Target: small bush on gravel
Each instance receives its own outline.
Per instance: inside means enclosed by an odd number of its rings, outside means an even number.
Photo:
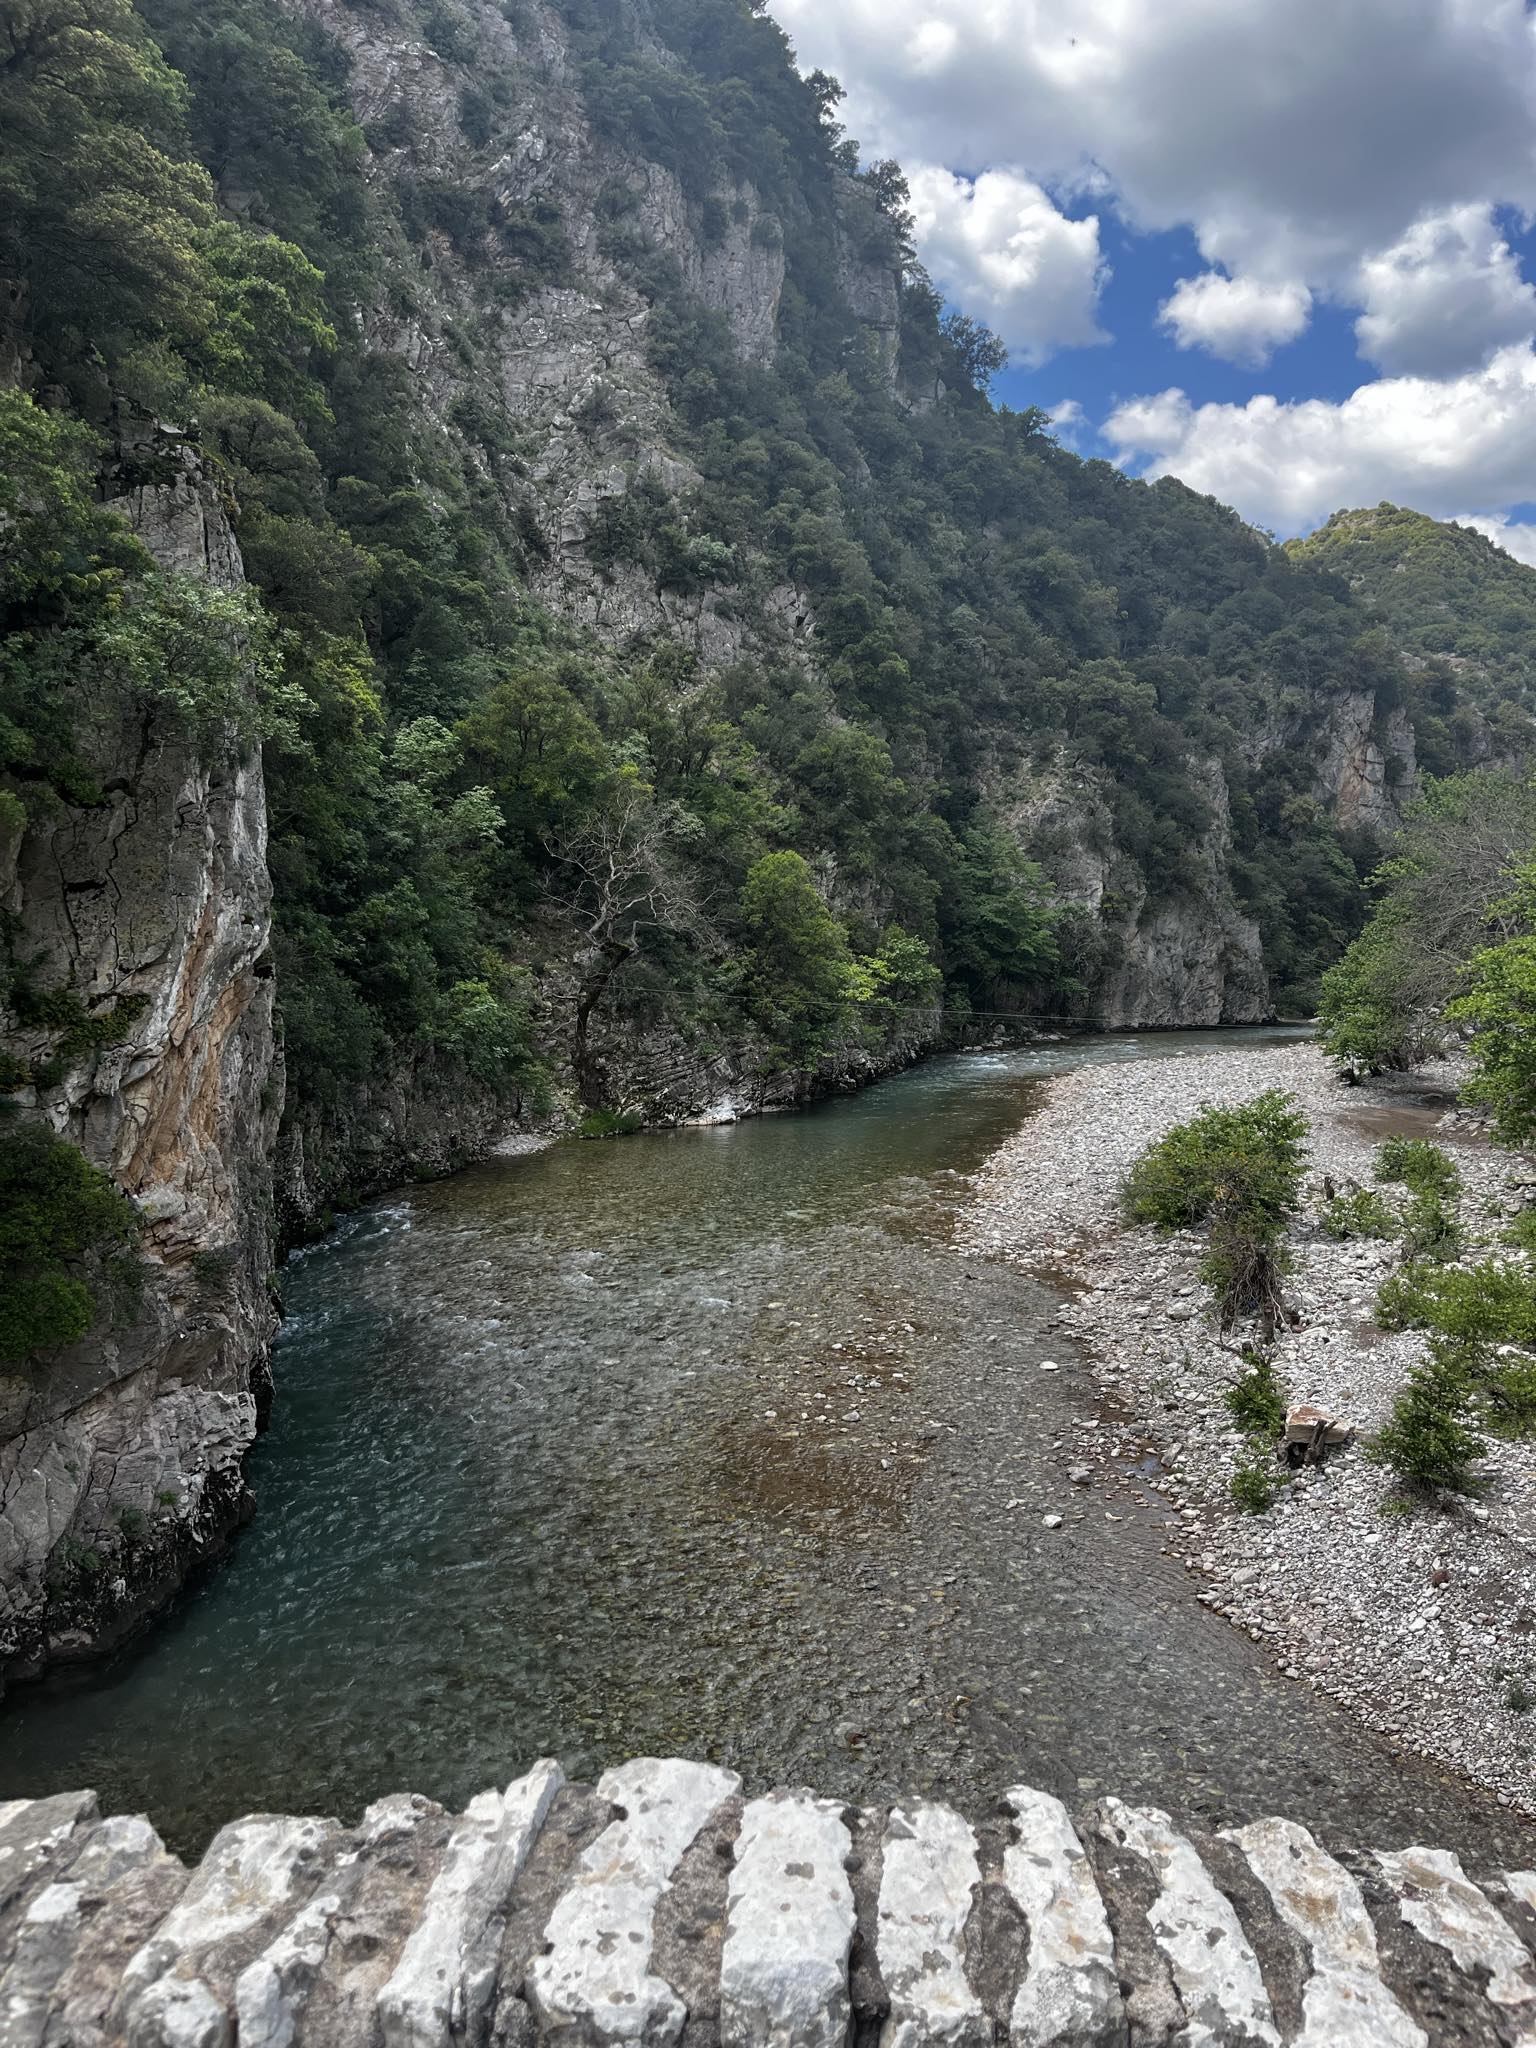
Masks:
[[[1271,1443],[1285,1426],[1286,1404],[1268,1358],[1254,1351],[1248,1351],[1243,1354],[1248,1365],[1245,1374],[1225,1391],[1225,1403],[1236,1425],[1245,1435]]]
[[[1280,1312],[1279,1279],[1283,1267],[1285,1231],[1299,1200],[1307,1120],[1288,1094],[1270,1089],[1242,1106],[1211,1109],[1167,1132],[1135,1161],[1123,1190],[1124,1207],[1131,1219],[1167,1231],[1207,1224],[1209,1248],[1201,1270],[1216,1299],[1225,1328],[1247,1313],[1256,1315],[1272,1330]]]
[[[1437,1194],[1427,1192],[1414,1196],[1403,1217],[1402,1250],[1406,1260],[1446,1264],[1458,1258],[1464,1245],[1464,1234],[1457,1212]]]
[[[1273,1503],[1279,1484],[1278,1474],[1273,1461],[1256,1457],[1235,1469],[1230,1482],[1231,1495],[1238,1507],[1246,1513],[1259,1514],[1266,1512]]]
[[[1522,1211],[1511,1220],[1503,1234],[1505,1242],[1530,1254],[1536,1254],[1536,1206]]]
[[[1415,1195],[1435,1195],[1448,1202],[1458,1198],[1462,1189],[1461,1175],[1443,1149],[1425,1140],[1394,1137],[1385,1141],[1377,1151],[1374,1167],[1375,1178],[1380,1182],[1401,1184]]]
[[[1476,1412],[1500,1435],[1525,1436],[1536,1433],[1536,1334],[1536,1282],[1528,1266],[1487,1261],[1466,1269],[1415,1264],[1388,1279],[1378,1295],[1377,1320],[1385,1330],[1422,1329],[1430,1334],[1431,1359],[1412,1374],[1377,1445],[1377,1456],[1409,1483],[1468,1490],[1470,1463],[1485,1447],[1471,1427]]]
[[[1416,1492],[1437,1489],[1468,1492],[1476,1489],[1471,1467],[1487,1446],[1469,1425],[1472,1385],[1459,1366],[1436,1350],[1429,1361],[1413,1371],[1369,1454]]]
[[[1325,1205],[1321,1215],[1321,1228],[1325,1235],[1336,1240],[1369,1239],[1390,1239],[1396,1236],[1400,1227],[1397,1215],[1381,1196],[1369,1189],[1361,1188],[1349,1194],[1335,1197]]]

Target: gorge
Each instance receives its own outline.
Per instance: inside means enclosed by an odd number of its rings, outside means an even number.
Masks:
[[[607,1773],[689,1753],[731,1809],[695,1976],[710,1976],[742,1796],[812,1784],[791,1825],[828,1834],[908,1801],[947,1839],[1012,1785],[1058,1851],[1071,1810],[1113,1902],[1121,1999],[1180,2039],[1149,1874],[1100,1808],[1173,1810],[1279,1944],[1260,1958],[1288,2040],[1301,2033],[1311,1968],[1217,1829],[1309,1829],[1327,1849],[1444,1843],[1467,1855],[1525,1940],[1522,1815],[1280,1676],[1259,1643],[1191,1600],[1157,1446],[1137,1413],[1095,1393],[1053,1273],[954,1256],[958,1204],[1054,1076],[1232,1046],[1285,1047],[1371,905],[1370,878],[1427,782],[1527,770],[1536,576],[1475,534],[1384,505],[1282,546],[1212,499],[1072,454],[1042,412],[995,404],[996,337],[946,307],[916,259],[903,175],[844,134],[837,81],[796,71],[781,31],[747,0],[28,0],[0,86],[0,1680],[0,1860],[10,1967],[55,1973],[16,2038],[48,2043],[52,1994],[79,1962],[83,2039],[192,2040],[225,2043],[238,1971],[270,1961],[276,2003],[237,2038],[287,2043],[315,1850],[369,1885],[379,1843],[391,1970],[432,1890],[482,1899],[452,1844],[493,1868],[469,1983],[383,2038],[459,2038],[468,2005],[506,2041],[542,2038],[520,1989],[536,1931],[505,1850],[519,1800],[482,1789],[543,1754],[600,1786],[527,1791],[555,1863],[626,1820]],[[1440,2007],[1479,2044],[1512,2026],[1401,1935],[1385,1866],[1308,1864],[1353,1928],[1383,2039],[1418,2041]],[[206,1863],[194,1904],[251,1850],[279,1895],[204,1970],[161,1839]],[[1024,1956],[1017,1919],[993,1895],[966,1952],[978,1989],[957,2040],[1005,2031]],[[91,2003],[127,1936],[97,1899],[122,1881],[149,2018]],[[1526,1980],[1482,1917],[1471,1965],[1528,2024]],[[1378,1999],[1351,1884],[1365,1884],[1394,1990]],[[890,2012],[863,1980],[833,2004],[868,2042]],[[101,1935],[103,1963],[48,1949],[48,1915]],[[1065,1475],[1091,1432],[1110,1476],[1103,1500]]]
[[[4,1087],[30,1132],[9,1199],[12,1286],[36,1265],[40,1213],[56,1246],[9,1334],[0,1452],[3,1663],[18,1672],[110,1642],[226,1536],[246,1506],[239,1469],[265,1405],[273,1250],[366,1193],[463,1162],[539,1118],[656,1123],[790,1102],[1031,1020],[1141,1026],[1241,1023],[1300,1006],[1363,914],[1361,880],[1421,774],[1521,758],[1526,595],[1480,535],[1458,534],[1453,627],[1354,561],[1422,551],[1433,522],[1383,527],[1378,549],[1279,548],[1171,480],[1147,487],[1058,447],[1043,416],[992,407],[986,330],[947,318],[912,253],[899,173],[842,135],[834,81],[797,76],[773,23],[743,6],[257,6],[62,0],[33,10],[6,81],[5,376],[7,747],[0,841],[5,927]],[[81,1182],[50,1132],[106,1179]]]

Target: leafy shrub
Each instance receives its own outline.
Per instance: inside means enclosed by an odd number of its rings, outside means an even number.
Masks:
[[[1437,1488],[1459,1491],[1473,1491],[1472,1465],[1487,1447],[1469,1424],[1472,1388],[1466,1374],[1454,1360],[1437,1354],[1411,1373],[1389,1419],[1369,1453],[1412,1489],[1424,1491]]]
[[[1446,1264],[1458,1257],[1463,1247],[1464,1235],[1457,1213],[1436,1193],[1426,1192],[1418,1195],[1410,1202],[1403,1218],[1402,1246],[1405,1257],[1412,1261],[1423,1260]]]
[[[1375,1178],[1382,1183],[1403,1185],[1416,1195],[1431,1195],[1454,1201],[1461,1194],[1462,1182],[1459,1172],[1443,1150],[1427,1140],[1392,1137],[1378,1148],[1374,1165]]]
[[[1377,1320],[1384,1329],[1423,1329],[1430,1334],[1431,1360],[1413,1374],[1378,1445],[1378,1455],[1409,1482],[1465,1489],[1468,1467],[1484,1447],[1471,1428],[1474,1411],[1480,1409],[1489,1427],[1506,1436],[1524,1436],[1536,1431],[1536,1357],[1521,1354],[1536,1352],[1536,1285],[1528,1268],[1485,1261],[1469,1269],[1416,1264],[1389,1278],[1378,1295]]]
[[[1273,1503],[1280,1486],[1279,1474],[1273,1460],[1256,1457],[1236,1468],[1230,1482],[1230,1492],[1235,1503],[1244,1512],[1258,1515],[1266,1512]]]
[[[1416,1263],[1387,1278],[1378,1294],[1375,1317],[1384,1330],[1424,1329],[1436,1332],[1470,1349],[1486,1349],[1503,1343],[1536,1349],[1536,1290],[1528,1267],[1484,1261],[1470,1268],[1438,1268]]]
[[[1299,1197],[1307,1121],[1288,1095],[1271,1089],[1241,1107],[1211,1109],[1171,1130],[1146,1150],[1132,1168],[1123,1192],[1124,1209],[1131,1218],[1167,1231],[1206,1223],[1209,1246],[1200,1271],[1216,1298],[1224,1326],[1247,1314],[1257,1314],[1270,1326],[1278,1315],[1284,1234]]]
[[[1362,1188],[1345,1195],[1336,1196],[1324,1206],[1319,1225],[1325,1235],[1336,1240],[1376,1239],[1383,1240],[1396,1236],[1399,1226],[1399,1219],[1389,1205],[1372,1190]]]
[[[1224,1393],[1225,1403],[1237,1426],[1248,1436],[1268,1440],[1278,1437],[1285,1424],[1286,1404],[1268,1357],[1250,1350],[1244,1354],[1249,1366],[1244,1375]]]
[[[1503,1234],[1504,1242],[1531,1254],[1536,1254],[1536,1206],[1522,1211],[1510,1221]]]
[[[578,1136],[590,1139],[621,1138],[636,1134],[644,1128],[644,1118],[641,1112],[634,1110],[620,1112],[600,1109],[589,1112],[581,1120],[578,1126]]]
[[[1271,1089],[1241,1107],[1209,1109],[1156,1140],[1133,1165],[1124,1189],[1124,1204],[1131,1219],[1170,1232],[1206,1221],[1219,1206],[1234,1199],[1269,1216],[1285,1218],[1294,1210],[1299,1190],[1307,1121],[1288,1095]]]

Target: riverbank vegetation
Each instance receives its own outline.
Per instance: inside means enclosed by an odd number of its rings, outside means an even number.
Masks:
[[[1253,1316],[1269,1334],[1283,1310],[1281,1283],[1286,1264],[1286,1234],[1298,1204],[1305,1159],[1306,1118],[1282,1091],[1267,1091],[1243,1106],[1210,1108],[1156,1140],[1135,1163],[1124,1186],[1123,1205],[1129,1218],[1167,1232],[1204,1225],[1207,1240],[1201,1274],[1211,1289],[1223,1328]]]

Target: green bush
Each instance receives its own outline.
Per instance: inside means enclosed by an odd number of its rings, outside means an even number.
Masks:
[[[1374,1164],[1374,1176],[1380,1183],[1404,1185],[1413,1194],[1436,1196],[1448,1201],[1458,1198],[1462,1190],[1461,1175],[1442,1148],[1426,1140],[1392,1137],[1378,1148]]]
[[[1280,1486],[1279,1474],[1273,1460],[1256,1457],[1236,1468],[1230,1482],[1230,1491],[1235,1504],[1245,1513],[1262,1514],[1272,1505]]]
[[[1504,1242],[1530,1254],[1536,1254],[1536,1206],[1522,1211],[1509,1222],[1503,1234]]]
[[[1242,1106],[1209,1110],[1171,1130],[1146,1150],[1131,1169],[1122,1194],[1127,1216],[1166,1231],[1207,1224],[1207,1252],[1201,1268],[1226,1327],[1242,1315],[1255,1314],[1271,1327],[1280,1310],[1279,1282],[1284,1260],[1284,1235],[1299,1198],[1307,1120],[1288,1095],[1271,1089]]]
[[[1207,1221],[1221,1205],[1236,1203],[1281,1221],[1293,1213],[1299,1193],[1307,1120],[1288,1095],[1271,1089],[1241,1107],[1209,1109],[1156,1140],[1133,1165],[1122,1196],[1130,1219],[1170,1232]]]
[[[1409,1481],[1460,1488],[1468,1464],[1484,1447],[1472,1432],[1471,1417],[1479,1410],[1488,1427],[1504,1436],[1521,1437],[1536,1433],[1536,1357],[1521,1354],[1536,1353],[1536,1282],[1527,1266],[1486,1261],[1468,1269],[1418,1263],[1393,1276],[1381,1287],[1376,1318],[1385,1330],[1420,1329],[1430,1334],[1431,1360],[1413,1375],[1382,1438],[1384,1460]]]
[[[1372,1190],[1362,1188],[1345,1195],[1336,1196],[1324,1206],[1319,1225],[1325,1235],[1336,1240],[1376,1239],[1385,1240],[1397,1236],[1400,1221],[1389,1205]]]
[[[1415,1196],[1406,1209],[1403,1220],[1402,1247],[1404,1256],[1411,1261],[1424,1260],[1446,1264],[1459,1256],[1464,1242],[1463,1230],[1454,1208],[1433,1192],[1425,1192]]]
[[[1246,1435],[1268,1441],[1276,1438],[1285,1426],[1286,1404],[1268,1357],[1251,1351],[1244,1354],[1249,1364],[1247,1371],[1224,1395],[1226,1405],[1235,1423]]]
[[[644,1126],[644,1118],[640,1111],[632,1110],[620,1112],[608,1110],[594,1110],[584,1116],[578,1126],[578,1135],[583,1138],[594,1139],[621,1138],[638,1133]]]
[[[1437,1353],[1413,1372],[1369,1454],[1413,1490],[1424,1491],[1436,1488],[1466,1492],[1476,1489],[1471,1467],[1487,1446],[1469,1424],[1472,1390],[1467,1374],[1454,1359]]]

